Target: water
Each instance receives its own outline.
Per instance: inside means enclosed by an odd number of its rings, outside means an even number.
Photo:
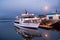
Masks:
[[[21,38],[22,37],[17,34],[16,33],[15,29],[13,25],[13,22],[11,21],[3,21],[1,22],[0,20],[0,40],[20,40]]]
[[[0,40],[22,40],[23,39],[21,35],[17,34],[15,28],[13,24],[13,21],[3,21],[1,22],[0,20]],[[60,32],[59,31],[55,31],[42,29],[39,28],[38,32],[39,31],[41,33],[42,37],[40,38],[41,37],[37,38],[39,37],[34,38],[34,40],[60,40]]]

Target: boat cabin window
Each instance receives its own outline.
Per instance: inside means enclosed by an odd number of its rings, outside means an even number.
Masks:
[[[20,23],[18,22],[14,22],[18,24]]]
[[[38,23],[38,20],[25,20],[24,23]]]
[[[22,18],[34,18],[34,16],[25,16]]]

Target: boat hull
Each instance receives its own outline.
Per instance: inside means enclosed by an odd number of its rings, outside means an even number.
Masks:
[[[34,23],[35,24],[31,23],[26,24],[28,23],[24,24],[26,23],[23,24],[20,24],[14,23],[14,24],[16,27],[24,29],[24,28],[27,29],[38,29],[39,24],[36,24]]]

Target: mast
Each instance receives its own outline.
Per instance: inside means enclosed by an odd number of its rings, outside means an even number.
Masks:
[[[57,14],[57,10],[56,8],[56,12]]]
[[[25,10],[25,14],[27,14],[28,13],[26,9]]]

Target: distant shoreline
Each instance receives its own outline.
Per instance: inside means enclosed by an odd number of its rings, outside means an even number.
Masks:
[[[12,20],[16,18],[14,18],[0,18],[0,20]]]
[[[0,22],[10,22],[15,20],[0,20]]]

